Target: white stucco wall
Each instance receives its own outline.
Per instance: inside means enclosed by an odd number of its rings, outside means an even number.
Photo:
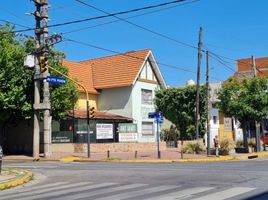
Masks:
[[[138,141],[141,142],[151,142],[156,141],[156,132],[157,128],[155,122],[154,125],[154,135],[150,136],[142,136],[142,122],[154,122],[154,119],[149,119],[148,117],[148,113],[150,112],[154,112],[155,110],[154,104],[150,105],[142,105],[142,97],[141,93],[142,89],[152,90],[152,95],[154,98],[155,92],[155,91],[158,87],[156,84],[148,83],[137,81],[134,86],[133,88],[132,95],[132,103],[133,101],[132,107],[133,113],[132,111],[132,116],[134,120],[134,123],[137,123],[138,133]]]
[[[214,146],[214,144],[213,139],[214,139],[217,134],[218,136],[219,128],[219,109],[213,108],[210,111],[210,147],[213,148]],[[216,123],[214,123],[213,116],[216,116],[217,120],[216,119]],[[206,137],[207,137],[205,134],[205,142],[207,143],[207,141]],[[206,143],[206,147],[207,145]]]
[[[132,97],[131,93],[132,91],[132,87],[130,86],[128,87],[124,87],[108,89],[103,89],[98,97],[98,110],[103,112],[107,112],[113,114],[115,114],[127,117],[132,118]]]

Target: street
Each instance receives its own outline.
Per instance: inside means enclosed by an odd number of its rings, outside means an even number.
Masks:
[[[209,200],[234,199],[268,199],[268,190],[266,184],[268,181],[268,158],[261,158],[252,160],[204,163],[92,163],[82,163],[76,162],[72,163],[50,162],[24,162],[6,161],[3,167],[13,167],[30,170],[36,174],[34,180],[25,185],[0,192],[0,200],[7,199],[18,199],[22,200],[43,199],[51,199],[55,200],[66,199],[95,199],[102,200],[107,199],[116,200],[120,199],[137,200],[143,199],[150,200],[170,200],[174,199]]]

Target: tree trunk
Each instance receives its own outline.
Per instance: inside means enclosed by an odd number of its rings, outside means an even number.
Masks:
[[[183,138],[182,134],[180,134],[181,146],[181,159],[183,159]]]
[[[242,124],[241,122],[241,126],[243,131],[243,137],[244,147],[247,153],[248,151],[249,153],[248,140],[247,133],[246,124],[244,121]]]

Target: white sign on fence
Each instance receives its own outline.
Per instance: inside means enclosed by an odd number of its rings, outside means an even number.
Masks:
[[[137,133],[119,133],[119,142],[137,142],[138,138],[137,137]]]
[[[96,124],[96,133],[97,139],[113,139],[113,124]]]

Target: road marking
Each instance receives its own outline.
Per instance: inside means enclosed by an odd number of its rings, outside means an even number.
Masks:
[[[62,196],[58,198],[53,198],[53,200],[66,200],[66,199],[70,200],[74,200],[82,198],[86,198],[103,194],[105,194],[113,192],[119,192],[119,191],[131,189],[140,187],[145,186],[147,185],[145,184],[129,184],[131,185],[117,186],[119,187],[108,188],[100,189],[96,191],[94,191],[87,193],[81,193],[73,195]]]
[[[100,198],[93,198],[96,199],[101,200],[105,200],[109,199],[109,200],[113,199],[120,200],[122,199],[135,197],[149,194],[157,192],[161,192],[167,190],[177,188],[181,186],[169,185],[162,185],[164,186],[159,186],[150,188],[142,189],[144,190],[133,191],[125,193],[118,194],[114,195],[110,195],[106,197]]]
[[[74,192],[78,192],[87,190],[100,188],[103,187],[112,186],[117,184],[115,183],[102,183],[93,185],[78,187],[76,185],[76,188],[71,188],[67,190],[62,190],[46,193],[41,194],[37,195],[32,195],[29,197],[19,198],[19,200],[31,200],[45,198],[57,196],[66,194]],[[69,199],[68,196],[65,198]]]
[[[58,182],[54,183],[37,186],[24,186],[17,189],[15,187],[14,190],[5,190],[1,192],[1,198],[3,193],[3,195],[12,193],[12,194],[16,193],[17,195],[18,193],[22,194],[26,192],[30,191],[32,192],[33,190],[42,189],[50,187],[52,187],[60,185],[65,185],[69,182]]]
[[[242,194],[246,193],[255,189],[256,188],[240,187],[236,187],[232,188],[222,191],[211,194],[197,198],[193,199],[194,200],[222,200],[226,199]]]
[[[145,200],[176,200],[192,197],[190,196],[193,195],[207,191],[213,189],[213,187],[195,187],[197,188],[192,188],[186,189],[179,191],[174,192],[161,195],[161,194],[156,197],[153,197]]]
[[[68,189],[66,188],[81,186],[89,184],[88,182],[79,182],[81,183],[76,183],[65,185],[63,185],[55,187],[51,187],[35,191],[31,191],[31,190],[25,193],[21,192],[23,193],[18,193],[11,195],[7,196],[10,198],[16,198],[16,197],[21,200],[24,199],[29,199],[29,197],[23,198],[26,196],[31,196],[35,197],[37,195],[41,193],[43,193],[48,194],[46,193],[52,190],[55,190]],[[2,195],[0,198],[0,199],[4,199],[6,198],[2,198]]]

